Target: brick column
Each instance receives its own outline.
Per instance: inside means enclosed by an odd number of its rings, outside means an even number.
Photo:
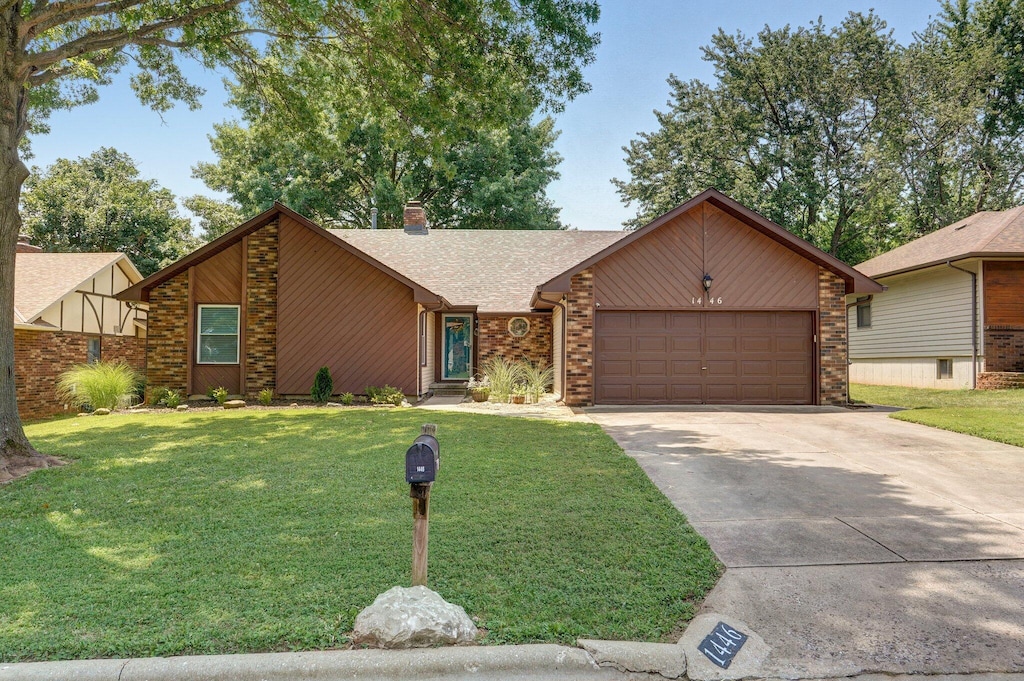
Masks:
[[[254,396],[264,389],[276,390],[277,281],[278,275],[278,223],[274,222],[261,228],[248,236],[248,251],[246,255],[246,277],[247,287],[244,293],[247,297],[245,349],[245,390],[247,395]]]
[[[146,350],[147,392],[157,387],[179,391],[186,396],[190,388],[187,384],[187,367],[190,360],[187,350],[188,290],[188,272],[184,271],[151,290],[148,316]]]
[[[848,352],[846,338],[847,314],[845,303],[845,282],[831,271],[819,267],[818,284],[819,323],[818,335],[820,359],[819,394],[820,405],[845,405],[848,401],[847,387],[848,367]]]
[[[593,401],[594,379],[594,326],[595,318],[592,268],[573,275],[566,303],[566,337],[565,358],[566,374],[565,378],[564,403],[573,406],[589,406]]]

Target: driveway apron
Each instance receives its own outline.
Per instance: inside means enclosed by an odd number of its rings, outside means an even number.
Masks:
[[[823,407],[594,407],[586,412],[633,457],[711,546],[728,570],[704,604],[704,610],[727,614],[749,623],[773,650],[764,674],[782,676],[842,676],[864,672],[912,673],[1024,672],[1024,449],[889,419],[887,409],[853,410]]]

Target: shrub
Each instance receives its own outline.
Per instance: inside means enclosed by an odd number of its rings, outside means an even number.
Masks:
[[[223,405],[227,401],[228,395],[227,389],[222,386],[212,389],[212,393],[211,395],[216,401],[219,405]]]
[[[323,366],[316,373],[311,391],[311,397],[317,403],[322,404],[328,401],[333,392],[333,381],[329,367]]]
[[[157,404],[162,404],[167,407],[173,409],[180,405],[182,401],[182,394],[177,390],[164,389],[164,394],[162,399]]]
[[[523,369],[520,362],[508,362],[502,357],[496,356],[488,360],[484,366],[484,379],[489,383],[492,397],[499,401],[507,401],[516,385],[523,383],[522,373]]]
[[[340,395],[340,400],[342,404],[346,406],[350,406],[354,403],[355,399],[355,395],[350,392],[345,392]]]
[[[397,388],[387,385],[383,387],[379,388],[372,386],[366,386],[365,391],[371,404],[380,405],[390,404],[396,406],[400,406],[405,398],[404,393]]]
[[[137,397],[135,391],[139,378],[136,372],[124,361],[115,362],[98,362],[78,365],[61,374],[57,383],[57,393],[61,400],[82,407],[114,409],[131,405]]]
[[[149,404],[157,406],[165,404],[166,395],[170,391],[166,388],[154,388],[151,392],[149,400]]]
[[[273,399],[273,390],[266,388],[258,392],[258,400],[261,404],[265,406],[269,406]]]
[[[215,392],[217,388],[211,385],[207,387],[206,392],[206,396],[212,399],[215,399]]]
[[[526,389],[526,394],[530,396],[533,402],[539,402],[544,393],[546,393],[548,386],[553,383],[554,375],[553,367],[547,366],[545,362],[540,362],[535,365],[526,360],[521,361],[523,383]]]

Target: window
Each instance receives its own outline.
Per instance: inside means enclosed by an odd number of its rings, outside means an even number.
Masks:
[[[231,305],[199,305],[198,310],[198,318],[197,322],[198,332],[197,362],[201,364],[237,364],[239,360],[239,306]]]
[[[95,363],[101,361],[101,339],[98,337],[91,337],[87,339],[87,363]]]
[[[937,359],[937,379],[953,379],[953,363],[951,359]]]
[[[871,326],[871,305],[870,301],[865,303],[858,303],[857,308],[857,328],[867,328]]]

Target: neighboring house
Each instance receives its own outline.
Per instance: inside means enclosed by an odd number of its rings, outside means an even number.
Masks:
[[[463,230],[428,230],[422,206],[411,204],[405,211],[406,230],[325,230],[279,204],[121,294],[120,299],[149,302],[148,384],[201,394],[214,385],[248,396],[267,388],[282,396],[307,395],[318,367],[330,366],[336,392],[363,393],[365,386],[389,384],[414,397],[429,394],[438,383],[465,381],[494,355],[554,365],[554,390],[570,405],[662,403],[832,404],[846,402],[845,294],[881,291],[870,279],[716,191],[710,189],[635,232]]]
[[[856,269],[885,285],[885,293],[849,297],[850,378],[852,382],[938,388],[995,388],[1024,383],[1024,281],[1024,206],[1007,211],[978,213],[858,265]]]
[[[142,373],[145,360],[145,312],[134,305],[117,300],[114,296],[143,278],[127,257],[120,253],[45,253],[28,242],[26,237],[19,237],[15,262],[14,357],[15,381],[19,412],[22,418],[39,418],[64,412],[69,406],[58,401],[54,391],[57,377],[72,366],[90,361],[123,359]]]

